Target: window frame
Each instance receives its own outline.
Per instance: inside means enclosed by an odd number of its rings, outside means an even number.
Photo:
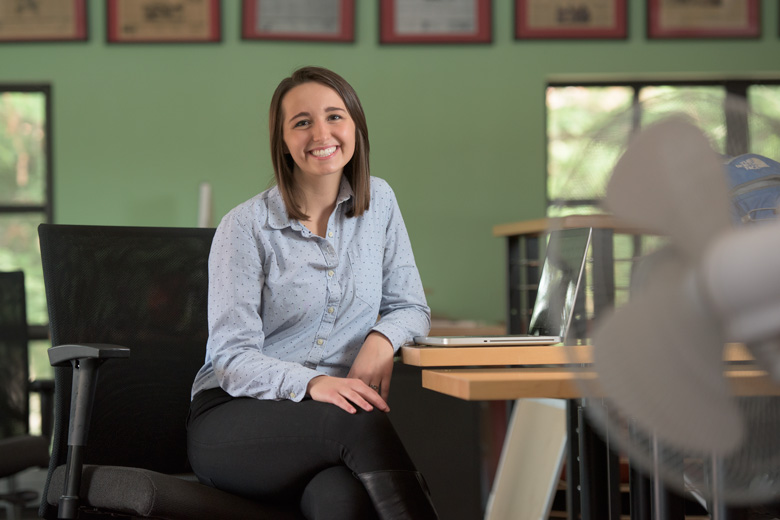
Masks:
[[[0,214],[5,215],[37,213],[43,216],[42,222],[53,223],[54,202],[53,169],[53,122],[52,85],[47,83],[9,83],[1,82],[0,87],[0,94],[8,92],[19,93],[40,93],[44,95],[44,103],[45,119],[44,123],[45,137],[43,151],[45,155],[45,181],[44,202],[40,204],[11,204],[0,201]],[[48,324],[28,324],[28,332],[30,340],[43,340],[48,339]]]

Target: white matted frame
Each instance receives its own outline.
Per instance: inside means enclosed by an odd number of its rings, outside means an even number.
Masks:
[[[492,15],[491,0],[450,0],[446,2],[431,2],[427,0],[380,0],[380,42],[384,44],[398,44],[411,43],[415,44],[436,43],[492,43],[492,30],[491,19]]]
[[[241,35],[243,40],[283,40],[337,42],[354,42],[354,0],[243,0],[242,9]]]

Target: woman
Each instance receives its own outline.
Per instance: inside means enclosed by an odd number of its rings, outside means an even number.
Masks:
[[[369,143],[365,116],[356,93],[344,79],[327,69],[305,66],[280,83],[272,98],[269,120],[271,147],[276,186],[239,205],[225,216],[217,229],[209,261],[209,337],[205,364],[195,378],[188,430],[188,449],[193,468],[203,483],[255,499],[297,501],[306,518],[362,519],[437,518],[425,485],[386,416],[394,353],[411,338],[429,332],[430,316],[408,237],[394,194],[385,182],[369,175]]]

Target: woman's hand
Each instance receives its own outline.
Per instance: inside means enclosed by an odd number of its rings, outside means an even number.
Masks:
[[[371,332],[367,337],[353,364],[347,377],[361,380],[375,391],[379,393],[384,401],[388,399],[393,367],[394,350],[390,341],[383,335],[377,332]]]
[[[323,375],[311,379],[307,386],[307,394],[314,400],[333,404],[352,414],[356,413],[355,405],[366,411],[371,411],[375,407],[388,413],[389,407],[383,398],[375,391],[362,381],[357,379],[349,379]]]

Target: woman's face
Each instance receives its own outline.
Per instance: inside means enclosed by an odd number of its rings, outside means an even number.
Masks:
[[[316,82],[308,82],[292,88],[282,99],[283,136],[286,152],[290,154],[295,164],[294,174],[312,178],[336,174],[340,176],[344,167],[353,157],[355,149],[355,124],[350,116],[342,99],[335,90]]]

